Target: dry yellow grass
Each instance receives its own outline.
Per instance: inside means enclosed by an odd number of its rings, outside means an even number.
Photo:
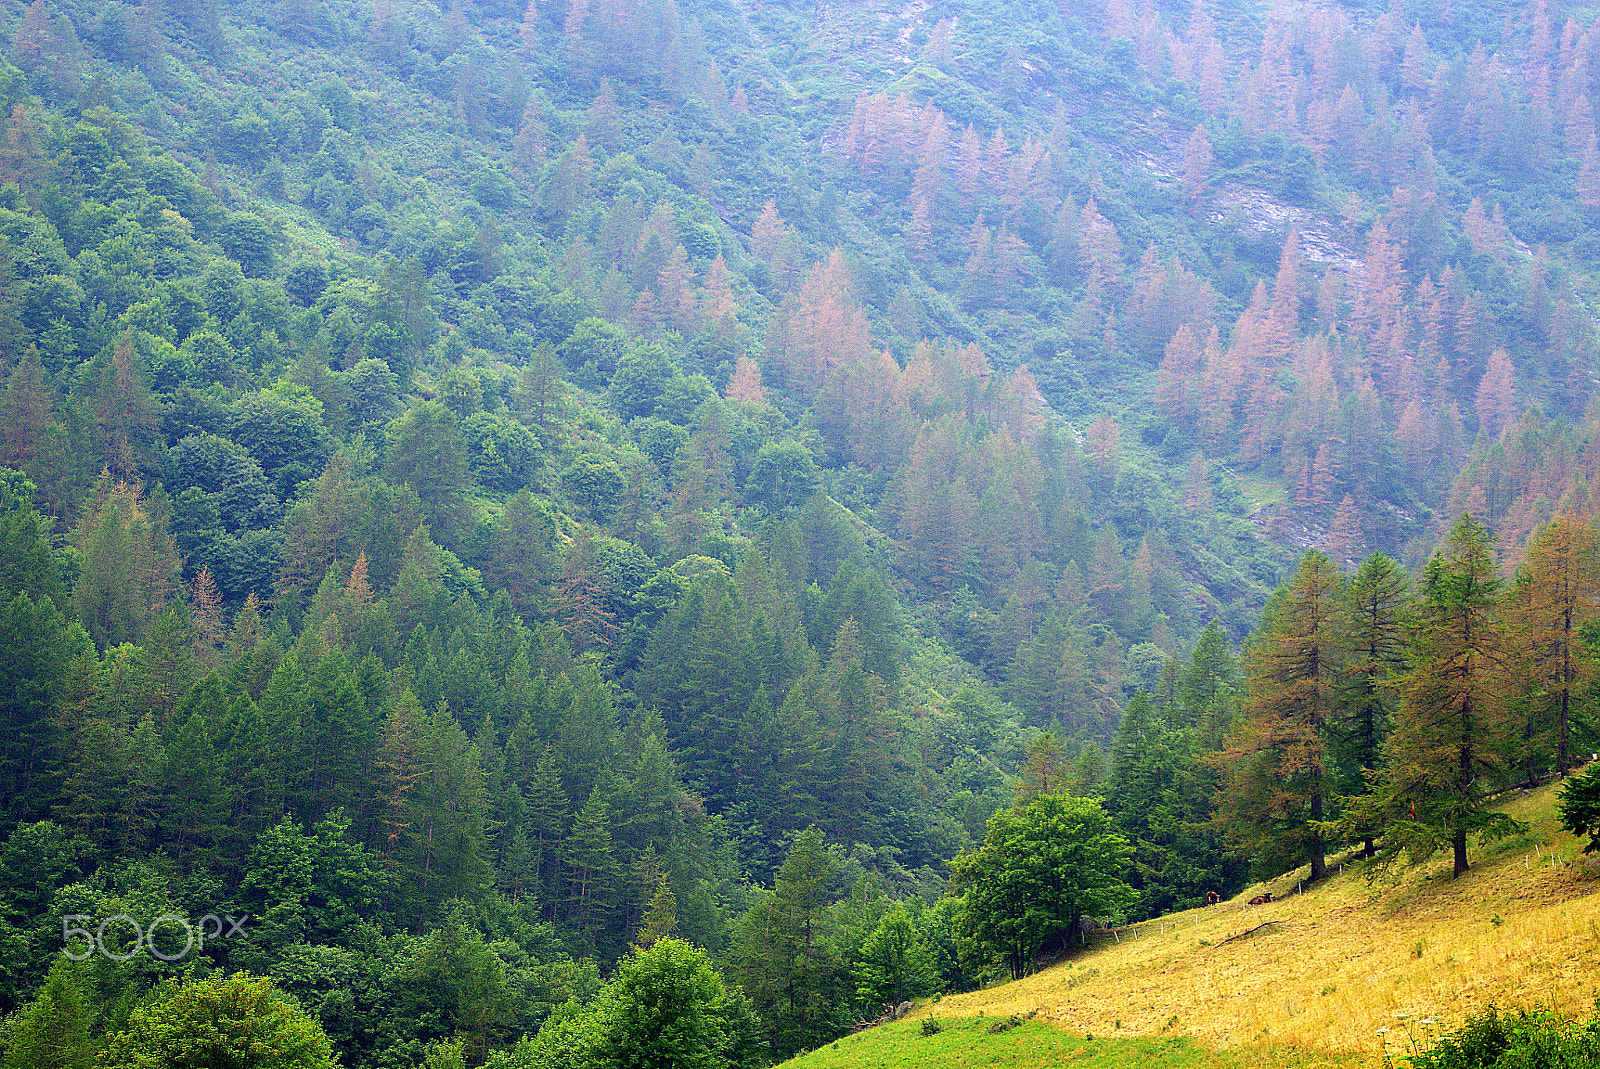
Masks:
[[[1103,1035],[1188,1035],[1220,1049],[1268,1043],[1327,1053],[1397,1053],[1482,1006],[1550,1007],[1574,1014],[1588,1012],[1600,990],[1600,884],[1585,872],[1579,843],[1556,824],[1551,787],[1513,799],[1504,808],[1534,827],[1529,838],[1473,851],[1471,872],[1451,881],[1448,859],[1371,882],[1352,869],[1301,895],[1293,893],[1305,870],[1248,890],[1229,902],[1148,922],[1120,933],[1120,942],[1100,938],[1065,960],[1022,981],[943,1000],[938,1011],[951,1016],[1039,1012],[1040,1016],[1070,1031]],[[1285,897],[1262,907],[1244,904],[1263,889]],[[1268,920],[1277,923],[1231,942],[1222,941]]]

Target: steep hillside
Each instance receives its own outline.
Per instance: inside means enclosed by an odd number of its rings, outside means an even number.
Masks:
[[[1409,824],[1466,847],[1452,814],[1588,750],[1600,550],[1573,524],[1546,531],[1514,585],[1491,581],[1557,509],[1593,515],[1596,262],[1600,255],[1600,40],[1590,11],[1452,3],[616,0],[0,0],[0,1013],[44,1035],[81,1001],[80,1062],[99,1056],[183,963],[59,965],[60,916],[250,913],[264,924],[200,951],[218,971],[248,967],[302,1002],[348,1066],[507,1060],[611,1019],[617,969],[680,968],[703,985],[742,1061],[831,1043],[883,992],[965,991],[995,978],[1003,958],[966,953],[971,917],[948,864],[987,839],[990,817],[1035,796],[1103,797],[1143,918],[1316,855],[1330,815],[1359,837]],[[1187,1028],[1199,1043],[1292,1039],[1328,1023],[1330,1049],[1371,1049],[1345,1032],[1520,939],[1582,940],[1515,894],[1507,853],[1473,876],[1482,901],[1409,877],[1366,900],[1350,876],[1263,912],[1219,908],[1083,959],[1123,964],[1064,967],[1009,990],[1049,1014],[1081,1012],[1102,1032]],[[1461,649],[1471,668],[1464,782],[1435,791],[1431,674]],[[1379,549],[1418,564],[1462,509],[1483,510],[1503,541],[1464,521],[1454,552],[1416,586]],[[1325,978],[1268,981],[1299,930]],[[1365,920],[1401,941],[1351,955]],[[1463,923],[1431,939],[1422,919],[1432,907]],[[1238,1024],[1220,999],[1236,987],[1255,993]],[[1223,945],[1248,915],[1284,922]]]
[[[330,264],[334,279],[374,276],[369,254],[411,263],[427,297],[399,348],[365,336],[370,301],[348,291],[318,302],[324,317],[344,306],[355,334],[337,332],[335,362],[375,354],[425,372],[401,384],[431,394],[444,366],[518,367],[539,340],[560,346],[583,314],[595,313],[725,390],[743,356],[776,409],[805,421],[834,495],[886,531],[910,593],[939,602],[966,586],[981,603],[977,636],[944,617],[964,655],[994,674],[1017,653],[1011,635],[1058,608],[1115,633],[1089,635],[1102,661],[1146,640],[1171,653],[1213,615],[1242,635],[1293,548],[1320,545],[1342,560],[1431,547],[1452,481],[1477,436],[1487,446],[1529,401],[1577,415],[1591,383],[1590,254],[1596,243],[1592,100],[1600,98],[1586,27],[1539,2],[1525,19],[1332,5],[1166,7],[835,3],[807,6],[682,3],[304,3],[188,9],[152,0],[135,10],[42,2],[13,10],[13,56],[33,89],[71,114],[108,102],[204,177],[226,207],[248,208],[270,225],[252,271]],[[1048,400],[1094,469],[1066,512],[1036,491],[1055,457],[1017,468],[1008,455],[958,471],[936,426],[957,395],[984,395],[980,420],[1028,438]],[[13,155],[41,142],[45,124],[13,100]],[[998,513],[1019,537],[1006,555],[986,547],[981,515]],[[613,367],[568,348],[577,380],[604,387]],[[952,496],[952,516],[926,516],[927,494]],[[60,308],[34,310],[33,329],[73,319]]]
[[[1600,903],[1593,861],[1554,823],[1551,788],[1541,788],[1506,807],[1533,827],[1528,837],[1503,843],[1475,856],[1472,871],[1455,881],[1444,863],[1370,880],[1354,868],[1299,894],[1302,871],[1253,887],[1214,907],[1173,914],[1105,935],[1031,977],[976,993],[945,998],[934,1007],[918,1007],[917,1016],[1030,1015],[1074,1034],[1193,1037],[1207,1047],[1234,1048],[1276,1043],[1310,1052],[1399,1053],[1458,1024],[1467,1013],[1485,1006],[1543,1006],[1581,1015],[1593,1007],[1600,968]],[[1276,901],[1251,907],[1246,901],[1269,890]]]

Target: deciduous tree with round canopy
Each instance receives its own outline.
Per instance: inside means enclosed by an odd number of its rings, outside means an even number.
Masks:
[[[103,1063],[118,1069],[202,1069],[226,1065],[235,1069],[331,1069],[334,1065],[330,1043],[321,1026],[303,1011],[292,1005],[267,980],[240,973],[185,983],[175,982],[161,986],[131,1016],[126,1027],[111,1039]]]
[[[747,495],[776,511],[799,505],[821,482],[817,466],[809,452],[799,442],[783,441],[766,444],[758,451],[746,485]]]
[[[582,453],[562,471],[561,481],[563,488],[571,499],[583,507],[597,520],[604,522],[610,518],[626,485],[622,470],[616,462],[596,453]]]
[[[1133,852],[1126,840],[1112,831],[1111,823],[1097,800],[1042,793],[1021,807],[996,813],[989,821],[985,842],[977,851],[959,856],[954,863],[953,889],[965,896],[964,925],[970,937],[1007,962],[1013,978],[1020,978],[1031,969],[1038,953],[1049,941],[1067,936],[1085,916],[1104,916],[1125,911],[1138,895],[1121,877]]]

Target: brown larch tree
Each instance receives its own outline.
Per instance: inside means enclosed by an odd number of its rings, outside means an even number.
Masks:
[[[906,240],[913,251],[919,253],[925,252],[931,244],[932,238],[931,211],[927,197],[919,196],[915,202],[911,218],[906,229]]]
[[[1182,182],[1185,195],[1192,202],[1197,201],[1204,191],[1211,175],[1214,164],[1211,144],[1202,125],[1197,125],[1186,145],[1182,176]]]
[[[557,581],[557,606],[561,619],[560,626],[576,654],[596,646],[608,646],[619,629],[612,622],[613,615],[604,605],[604,587],[593,575],[593,558],[590,535],[587,528],[581,528],[568,552],[565,565]]]
[[[746,354],[741,354],[737,360],[734,371],[724,392],[726,400],[753,403],[765,403],[765,392],[762,385],[759,365]]]
[[[1008,172],[1008,165],[1010,149],[1002,127],[997,126],[984,152],[982,175],[989,188],[997,190],[1002,187]]]
[[[958,151],[956,178],[957,186],[960,192],[963,209],[968,209],[983,190],[983,158],[982,143],[972,125],[968,123],[963,132]]]
[[[912,197],[936,201],[943,188],[943,169],[949,147],[950,135],[947,121],[941,111],[934,109],[922,139],[912,191]]]
[[[1405,89],[1419,93],[1427,88],[1429,67],[1427,45],[1419,24],[1414,24],[1407,41],[1401,71],[1401,84]]]
[[[706,269],[703,280],[699,311],[706,323],[712,326],[733,320],[737,311],[737,304],[729,281],[730,275],[724,258],[720,251]]]
[[[1553,733],[1555,771],[1564,776],[1571,766],[1571,735],[1573,722],[1591,706],[1596,669],[1582,637],[1583,628],[1600,617],[1600,543],[1592,524],[1564,515],[1553,520],[1530,543],[1512,593],[1509,618],[1517,636],[1522,690],[1527,707],[1524,722],[1524,761],[1528,783],[1535,783],[1541,748],[1537,742],[1547,724]]]
[[[576,67],[580,65],[584,59],[584,37],[590,4],[588,0],[569,0],[568,10],[563,25],[563,35],[569,65]]]
[[[1331,813],[1328,804],[1333,787],[1325,730],[1334,704],[1334,688],[1339,677],[1338,606],[1342,580],[1329,557],[1312,550],[1302,557],[1296,576],[1274,596],[1247,659],[1247,697],[1242,717],[1215,762],[1221,778],[1215,822],[1237,849],[1250,854],[1264,871],[1280,871],[1302,861],[1309,862],[1311,881],[1326,876],[1325,841],[1320,824]]]
[[[591,159],[588,140],[585,134],[579,134],[567,152],[561,157],[551,183],[548,198],[550,205],[564,216],[574,211],[588,198],[590,191]]]
[[[529,0],[519,26],[519,37],[523,53],[527,55],[533,55],[538,49],[538,31],[540,0]]]
[[[1477,391],[1476,409],[1480,434],[1496,440],[1504,428],[1516,416],[1515,375],[1509,355],[1504,349],[1496,349],[1491,355]]]
[[[1476,252],[1482,254],[1497,251],[1497,243],[1493,238],[1490,222],[1485,212],[1481,197],[1474,196],[1462,219],[1462,230]]]
[[[1326,550],[1332,559],[1341,566],[1347,566],[1359,556],[1364,544],[1364,535],[1361,524],[1361,511],[1350,494],[1345,494],[1335,513],[1326,542]]]
[[[613,152],[617,150],[621,136],[620,115],[617,99],[609,78],[602,78],[597,94],[587,112],[587,132],[592,143],[597,144]]]
[[[688,332],[695,323],[698,308],[692,286],[692,270],[689,264],[687,252],[682,244],[677,244],[657,276],[657,298],[663,320],[681,332]]]
[[[1094,462],[1099,478],[1109,484],[1114,481],[1120,464],[1120,430],[1115,420],[1109,416],[1101,415],[1087,428],[1084,435],[1085,451]]]
[[[1200,373],[1201,355],[1199,344],[1188,324],[1182,324],[1165,347],[1165,353],[1157,373],[1154,400],[1158,409],[1166,419],[1174,423],[1191,420],[1194,414],[1194,396]]]
[[[929,33],[923,52],[923,59],[937,67],[947,67],[953,62],[953,21],[948,17],[940,20]]]
[[[1600,207],[1600,161],[1597,161],[1596,139],[1592,134],[1584,150],[1582,163],[1577,181],[1577,192],[1580,203],[1586,208]]]
[[[115,475],[123,479],[135,479],[146,460],[159,427],[155,401],[145,381],[130,330],[117,337],[111,354],[94,380],[92,409],[104,465]]]
[[[223,600],[208,567],[203,565],[190,586],[190,623],[194,638],[195,657],[207,668],[216,668],[220,648],[227,631],[223,613]]]

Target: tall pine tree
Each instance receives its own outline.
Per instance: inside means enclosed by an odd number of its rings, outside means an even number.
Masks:
[[[1215,820],[1238,849],[1251,854],[1260,872],[1271,873],[1308,861],[1312,881],[1326,876],[1325,843],[1320,823],[1328,817],[1333,784],[1325,736],[1338,674],[1337,603],[1340,592],[1340,574],[1324,553],[1311,551],[1302,556],[1296,576],[1275,594],[1248,658],[1247,693],[1243,720],[1236,726],[1218,760],[1222,783]]]
[[[1514,829],[1517,822],[1492,808],[1492,791],[1504,778],[1516,746],[1518,722],[1507,700],[1508,639],[1501,615],[1501,588],[1487,531],[1476,518],[1464,514],[1424,571],[1412,640],[1411,667],[1402,682],[1402,704],[1396,727],[1383,749],[1384,775],[1379,789],[1353,806],[1345,822],[1356,831],[1379,824],[1385,828],[1379,859],[1387,861],[1403,855],[1415,864],[1448,847],[1457,878],[1468,870],[1468,836],[1493,837]]]
[[[1594,661],[1584,648],[1581,631],[1600,616],[1600,548],[1593,525],[1573,518],[1560,516],[1540,532],[1530,544],[1511,597],[1509,614],[1522,658],[1517,668],[1524,705],[1524,760],[1527,779],[1531,786],[1543,761],[1553,759],[1555,771],[1564,776],[1572,763],[1572,734],[1575,723],[1587,723],[1593,707]],[[1548,725],[1548,746],[1541,725]]]
[[[1395,561],[1376,553],[1364,561],[1345,586],[1340,606],[1339,641],[1345,657],[1330,730],[1331,748],[1338,765],[1340,786],[1349,796],[1367,793],[1370,774],[1380,766],[1381,748],[1391,729],[1399,700],[1399,686],[1408,655],[1409,581]],[[1371,857],[1375,850],[1370,828],[1363,833],[1364,853]]]

